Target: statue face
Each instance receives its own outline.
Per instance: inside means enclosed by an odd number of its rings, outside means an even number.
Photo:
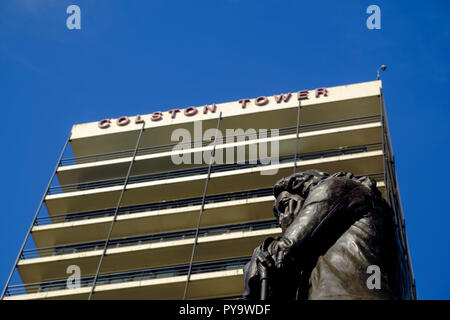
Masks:
[[[288,226],[292,223],[300,211],[304,201],[304,199],[298,195],[290,193],[286,191],[282,191],[279,195],[275,201],[274,209],[275,209],[277,217],[283,232],[285,231]]]

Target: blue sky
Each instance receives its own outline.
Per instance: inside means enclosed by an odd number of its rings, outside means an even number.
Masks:
[[[388,68],[382,75],[389,122],[418,293],[420,299],[450,299],[449,210],[445,205],[449,190],[448,185],[450,73],[450,1],[286,1],[238,0],[180,1],[159,0],[147,1],[119,0],[1,0],[0,5],[0,104],[2,115],[0,130],[2,149],[3,182],[1,188],[3,210],[0,216],[0,282],[3,287],[64,142],[73,124],[126,115],[146,114],[152,111],[230,101],[242,98],[374,80],[379,64],[386,64]],[[381,30],[368,30],[366,9],[371,3],[381,7]],[[66,9],[72,3],[81,7],[81,30],[68,30]]]

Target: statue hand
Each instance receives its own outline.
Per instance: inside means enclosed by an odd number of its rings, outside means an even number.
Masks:
[[[275,264],[276,269],[281,269],[285,267],[288,262],[289,256],[289,252],[292,246],[292,241],[289,241],[291,240],[285,238],[281,238],[281,239],[273,241],[268,247],[268,251],[271,256],[271,257]]]
[[[273,270],[275,266],[275,262],[270,254],[266,251],[261,251],[256,258],[257,264],[257,268],[260,279],[268,278],[270,273],[272,273]]]

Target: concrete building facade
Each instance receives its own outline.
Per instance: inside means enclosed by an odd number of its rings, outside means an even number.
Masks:
[[[384,103],[381,80],[328,88],[322,88],[197,107],[157,111],[152,114],[129,116],[74,125],[2,294],[2,299],[222,299],[239,297],[244,289],[242,268],[249,259],[254,248],[269,236],[278,236],[281,231],[272,214],[272,187],[279,178],[307,169],[317,169],[331,173],[347,171],[359,176],[368,175],[377,181],[377,186],[394,210],[397,230],[410,278],[412,297],[415,298],[415,288]]]

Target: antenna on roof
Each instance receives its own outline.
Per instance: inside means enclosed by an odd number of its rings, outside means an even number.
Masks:
[[[387,65],[382,64],[384,65],[381,65],[377,72],[377,80],[380,80],[380,70],[381,70],[385,71],[387,67],[385,66]]]

